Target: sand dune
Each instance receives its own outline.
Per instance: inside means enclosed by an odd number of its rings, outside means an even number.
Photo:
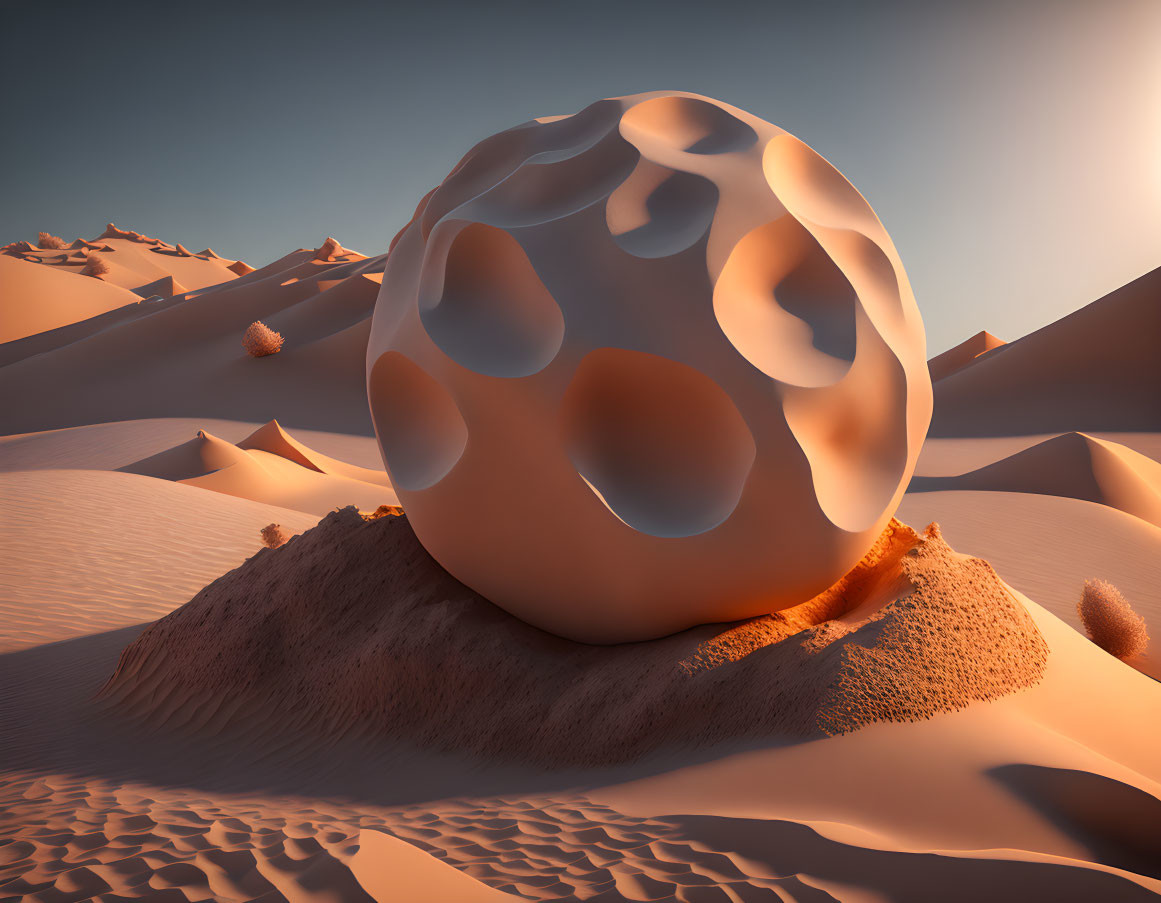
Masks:
[[[259,528],[276,521],[298,532],[316,523],[311,515],[131,474],[60,470],[0,474],[4,514],[0,521],[0,546],[5,550],[0,571],[0,652],[104,631],[157,618],[191,598],[201,587],[262,548]]]
[[[0,437],[0,471],[51,469],[79,469],[116,470],[180,444],[203,429],[231,442],[240,442],[260,428],[259,423],[214,419],[162,418],[107,423],[43,432]],[[378,445],[372,437],[296,429],[295,434],[313,450],[325,451],[335,466],[349,462],[357,466],[357,472],[371,472],[360,479],[386,485],[388,481],[382,466]]]
[[[272,420],[236,444],[238,448],[267,452],[294,462],[317,472],[390,487],[390,481],[384,471],[360,466],[330,457],[308,447],[291,436],[281,427],[277,420]]]
[[[1047,440],[987,466],[953,477],[915,477],[908,492],[951,490],[989,490],[1054,495],[1090,501],[1113,507],[1161,527],[1161,463],[1116,443],[1080,433],[1068,433]]]
[[[367,333],[385,259],[329,251],[318,260],[319,249],[301,249],[268,266],[224,284],[189,293],[176,302],[136,306],[136,315],[110,321],[104,328],[0,367],[0,392],[19,391],[27,402],[4,418],[7,432],[30,432],[108,421],[177,416],[206,417],[263,422],[275,415],[292,427],[372,435],[366,401],[364,362]],[[240,344],[243,331],[258,318],[287,339],[282,352],[257,360],[246,355]],[[188,288],[191,284],[179,273],[174,274]],[[198,258],[164,257],[166,261]]]
[[[933,382],[943,378],[951,373],[962,369],[977,361],[993,349],[1003,346],[1004,342],[986,331],[981,331],[963,342],[929,360],[928,365]]]
[[[992,464],[1060,434],[1040,434],[966,438],[927,438],[916,469],[916,476],[933,477],[953,477]],[[1119,444],[1161,463],[1161,432],[1097,432],[1088,434],[1099,439]]]
[[[202,430],[191,440],[151,456],[121,467],[121,471],[173,481],[285,508],[322,515],[336,508],[352,505],[372,511],[382,505],[398,506],[398,500],[384,473],[337,460],[313,451],[288,435],[276,421],[271,421],[235,445]]]
[[[235,279],[237,274],[228,268],[231,262],[217,256],[180,254],[167,243],[109,225],[105,232],[92,242],[78,240],[67,250],[33,248],[27,243],[18,243],[0,248],[0,338],[1,343],[64,326],[152,296],[169,297]],[[107,265],[107,272],[99,276],[81,276],[88,254],[95,254]]]
[[[992,352],[969,367],[944,377],[935,387],[935,411],[929,433],[936,437],[1002,435],[1072,431],[1161,431],[1161,359],[1157,345],[1161,330],[1161,269],[1153,271],[1064,318]]]
[[[0,255],[0,342],[8,342],[30,336],[140,302],[140,297],[127,289],[99,280],[72,274],[55,267],[34,263],[5,254]]]

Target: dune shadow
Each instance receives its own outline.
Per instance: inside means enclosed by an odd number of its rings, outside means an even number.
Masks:
[[[454,797],[552,793],[608,785],[713,760],[747,750],[808,742],[800,737],[753,739],[695,749],[665,748],[634,761],[612,766],[551,768],[525,762],[429,748],[415,738],[350,733],[323,738],[309,731],[253,734],[243,724],[211,735],[149,724],[125,715],[98,697],[101,689],[115,670],[119,655],[150,623],[141,624],[0,654],[0,773],[62,774],[117,783],[133,782],[235,794],[282,794],[344,800],[382,806],[398,806]]]
[[[1010,791],[1036,808],[1067,834],[1087,847],[1098,862],[1161,880],[1161,800],[1138,788],[1099,774],[1077,770],[1030,764],[1010,764],[993,767],[987,774]]]

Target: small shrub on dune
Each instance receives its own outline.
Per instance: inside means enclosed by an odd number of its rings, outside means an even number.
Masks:
[[[282,335],[272,330],[260,321],[255,321],[247,329],[242,338],[242,344],[247,353],[254,357],[259,357],[274,354],[280,351],[284,341]]]
[[[41,249],[52,250],[59,250],[67,247],[66,242],[61,238],[46,232],[38,232],[38,238],[37,247]]]
[[[98,255],[89,253],[86,257],[86,261],[80,274],[95,277],[108,273],[110,268],[107,262]]]
[[[276,549],[282,546],[292,537],[291,533],[279,524],[275,523],[271,523],[261,529],[261,534],[263,541],[267,548]]]
[[[1148,636],[1144,619],[1134,611],[1118,589],[1110,583],[1096,578],[1085,582],[1081,600],[1078,605],[1078,613],[1087,633],[1092,641],[1109,653],[1121,659],[1129,659],[1145,651],[1148,643]]]

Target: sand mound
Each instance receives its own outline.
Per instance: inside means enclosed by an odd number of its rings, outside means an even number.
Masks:
[[[266,504],[320,515],[351,504],[371,511],[382,505],[398,505],[398,500],[384,473],[334,459],[308,448],[285,432],[276,421],[271,421],[235,445],[201,430],[194,439],[122,467],[120,471],[169,480]]]
[[[951,490],[988,490],[1053,495],[1095,502],[1121,510],[1161,527],[1161,463],[1117,443],[1076,432],[1052,438],[984,467],[953,477],[915,477],[908,489],[912,492]]]
[[[1004,342],[986,331],[981,331],[958,345],[932,358],[928,363],[929,371],[933,382],[972,364],[988,352],[1004,345]]]
[[[933,527],[924,538],[894,522],[867,557],[835,590],[797,609],[744,622],[698,628],[654,641],[601,648],[562,640],[508,615],[450,577],[423,551],[404,517],[365,519],[347,508],[275,551],[263,551],[144,632],[126,651],[103,693],[122,710],[156,723],[179,722],[196,729],[299,730],[318,737],[355,732],[413,740],[434,747],[556,763],[602,763],[629,760],[666,745],[698,746],[740,737],[815,736],[847,732],[877,721],[922,719],[1036,683],[1046,662],[1046,648],[1033,623],[985,562],[954,555]]]
[[[994,351],[967,367],[942,378],[935,387],[935,410],[929,434],[936,436],[1011,435],[1070,431],[1148,431],[1161,429],[1161,401],[1157,388],[1161,383],[1161,356],[1158,352],[1158,338],[1161,334],[1161,269],[1157,269],[1058,321]]]

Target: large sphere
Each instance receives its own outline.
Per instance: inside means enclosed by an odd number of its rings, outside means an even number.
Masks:
[[[390,252],[368,344],[368,395],[386,467],[417,536],[446,570],[506,610],[548,631],[587,642],[651,639],[700,623],[740,619],[796,605],[827,588],[862,558],[890,519],[912,473],[932,412],[923,327],[903,267],[885,230],[862,196],[829,163],[794,136],[739,109],[696,95],[661,92],[598,101],[574,116],[538,118],[480,142],[420,205]]]

